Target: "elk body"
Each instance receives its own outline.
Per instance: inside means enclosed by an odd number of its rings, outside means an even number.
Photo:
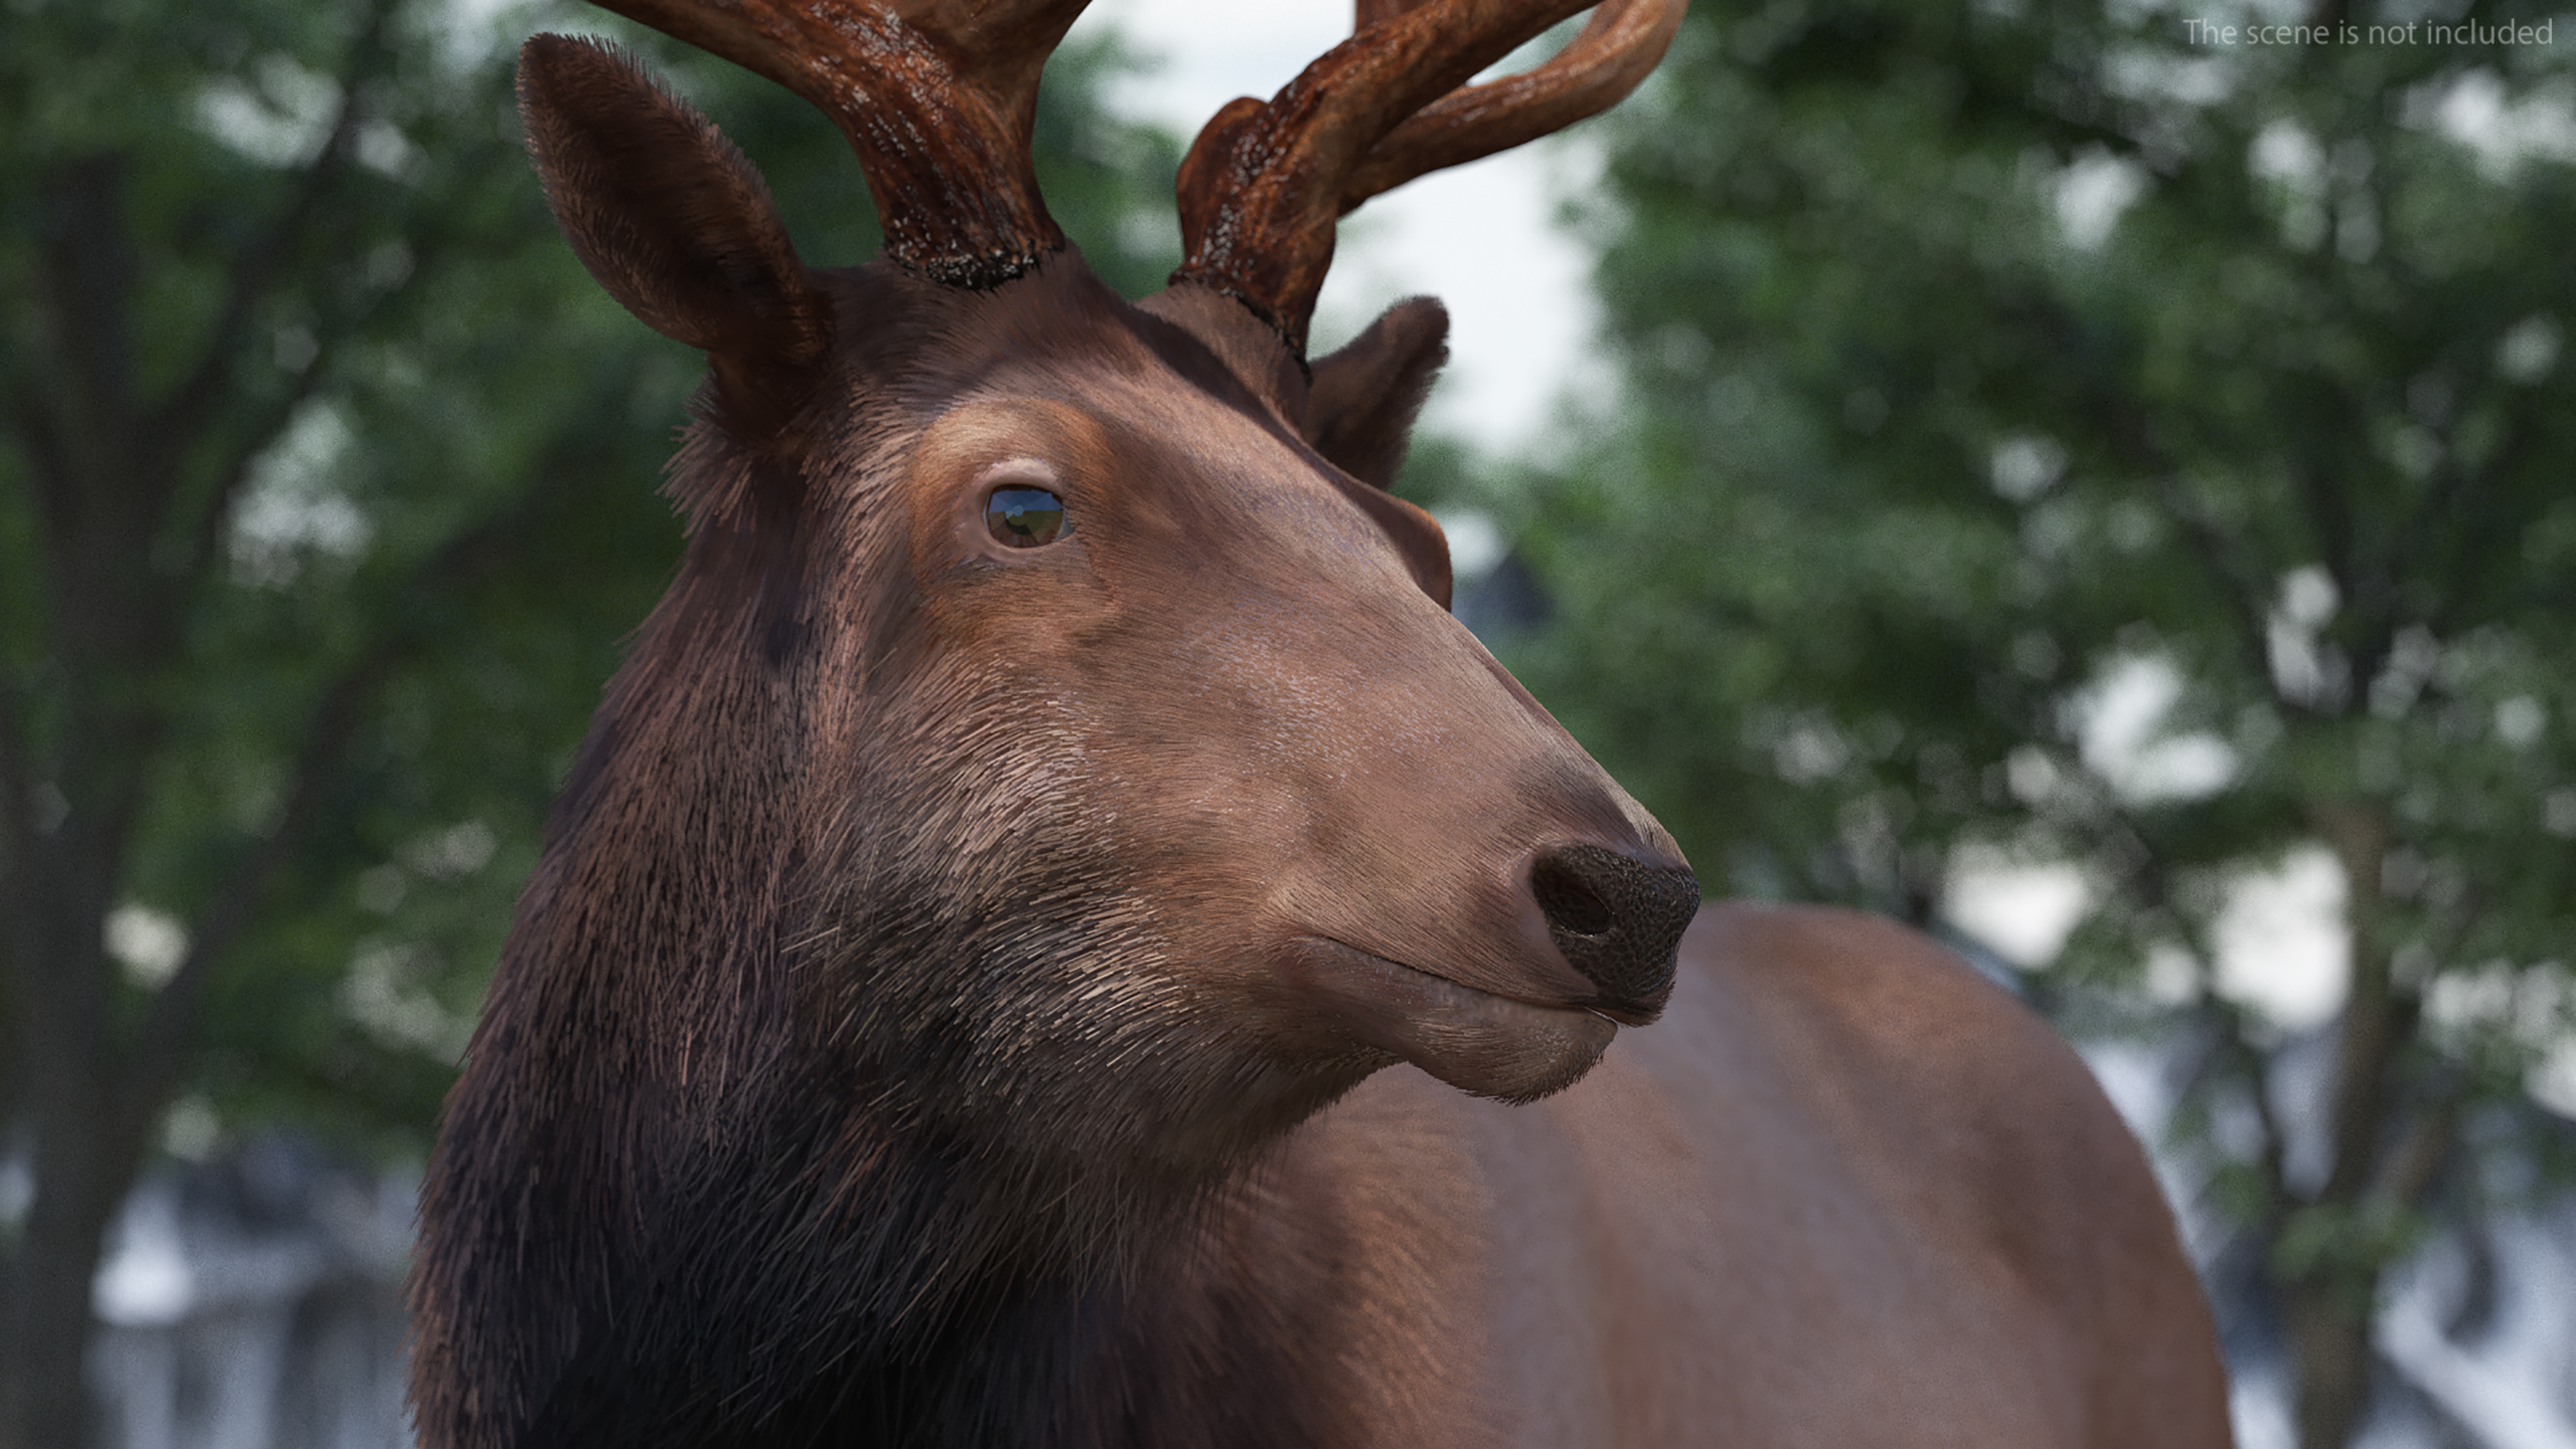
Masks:
[[[413,1404],[430,1449],[516,1446],[2205,1445],[2224,1442],[2223,1387],[2199,1296],[2142,1158],[2070,1052],[1929,942],[1856,916],[1701,904],[1674,843],[1447,614],[1448,558],[1436,524],[1385,491],[1444,346],[1442,313],[1417,300],[1309,367],[1303,337],[1339,213],[1407,177],[1527,139],[1617,100],[1652,66],[1679,20],[1679,0],[1611,0],[1558,59],[1522,78],[1460,87],[1580,0],[1364,3],[1359,31],[1268,104],[1235,102],[1200,136],[1181,177],[1187,259],[1168,292],[1133,304],[1097,283],[1044,214],[1026,150],[1038,72],[1078,6],[1062,0],[623,0],[616,8],[792,85],[842,123],[877,193],[888,257],[832,273],[799,262],[754,171],[708,124],[601,45],[540,36],[523,53],[522,108],[552,206],[593,275],[646,323],[709,352],[712,375],[671,482],[691,529],[683,568],[606,695],[526,893],[428,1176],[414,1280]]]

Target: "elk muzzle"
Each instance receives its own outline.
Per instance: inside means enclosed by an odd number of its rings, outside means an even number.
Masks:
[[[1546,923],[1547,938],[1571,968],[1600,988],[1600,996],[1587,1004],[1621,1022],[1640,1025],[1657,1017],[1671,990],[1678,943],[1700,907],[1697,877],[1688,868],[1650,863],[1632,855],[1579,842],[1543,851],[1531,861],[1529,889]]]

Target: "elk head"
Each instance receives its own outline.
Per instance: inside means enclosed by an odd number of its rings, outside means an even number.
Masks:
[[[1001,1260],[1033,1272],[1120,1261],[1139,1219],[1194,1198],[1368,1073],[1403,1059],[1468,1092],[1526,1101],[1579,1079],[1616,1030],[1659,1011],[1698,891],[1675,846],[1447,612],[1451,568],[1437,524],[1387,491],[1444,348],[1445,314],[1416,299],[1309,367],[1304,336],[1340,214],[1409,177],[1529,139],[1616,101],[1655,63],[1680,18],[1679,0],[1611,0],[1553,62],[1487,86],[1463,83],[1584,0],[1363,1],[1360,28],[1267,103],[1235,101],[1200,134],[1180,178],[1187,258],[1164,294],[1132,304],[1095,281],[1040,202],[1028,152],[1040,68],[1080,6],[1063,0],[612,0],[611,7],[789,85],[833,116],[861,157],[886,230],[884,260],[830,273],[800,263],[753,168],[707,122],[601,44],[539,35],[522,52],[521,106],[555,215],[598,281],[648,325],[708,352],[712,375],[671,484],[691,523],[686,561],[603,704],[528,891],[431,1169],[416,1290],[423,1431],[434,1445],[504,1442],[601,1338],[611,1284],[691,1284],[746,1304],[695,1320],[693,1355],[756,1354],[782,1295],[879,1331]],[[893,1223],[909,1211],[942,1245],[926,1266]],[[486,1282],[505,1251],[525,1284]]]

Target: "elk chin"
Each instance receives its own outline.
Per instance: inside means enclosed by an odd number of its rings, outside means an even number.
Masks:
[[[1281,977],[1301,996],[1329,1012],[1336,1026],[1366,1045],[1408,1061],[1440,1081],[1473,1095],[1519,1104],[1545,1097],[1576,1083],[1597,1063],[1617,1030],[1614,1022],[1582,1008],[1539,1006],[1483,992],[1320,936],[1301,936],[1288,943],[1279,963]]]

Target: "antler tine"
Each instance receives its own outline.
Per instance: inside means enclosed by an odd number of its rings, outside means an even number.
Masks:
[[[1358,33],[1315,61],[1267,104],[1246,98],[1230,103],[1201,131],[1181,169],[1180,195],[1186,259],[1173,278],[1224,290],[1270,321],[1301,355],[1314,301],[1332,257],[1335,219],[1367,198],[1420,174],[1518,144],[1598,111],[1626,95],[1658,61],[1678,24],[1685,0],[1609,0],[1567,51],[1526,75],[1457,91],[1466,79],[1558,21],[1589,6],[1585,0],[1358,0]]]
[[[1683,18],[1687,0],[1603,0],[1577,37],[1553,58],[1532,71],[1450,93],[1404,121],[1374,146],[1343,186],[1338,209],[1346,215],[1369,198],[1430,172],[1460,165],[1547,135],[1609,108],[1634,90],[1663,58]]]
[[[909,270],[950,285],[989,288],[1031,269],[1065,242],[1039,195],[1030,150],[1039,78],[1046,60],[1088,0],[898,0],[873,5],[854,0],[597,0],[605,7],[751,69],[806,98],[833,119],[856,150],[885,230],[887,255]]]

